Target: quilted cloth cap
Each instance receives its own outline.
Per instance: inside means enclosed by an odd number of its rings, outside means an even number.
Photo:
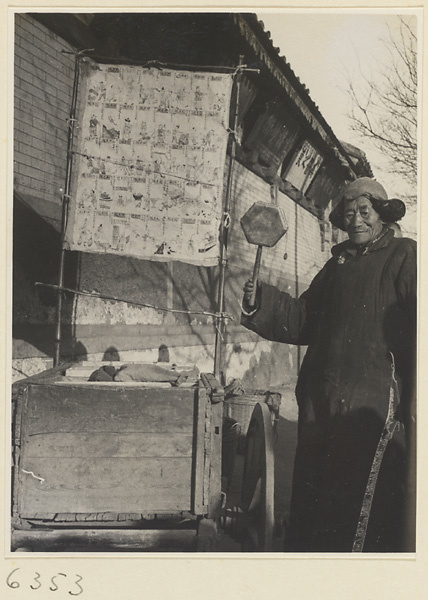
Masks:
[[[388,200],[388,196],[382,185],[375,180],[368,177],[362,177],[351,182],[342,192],[342,200],[353,200],[363,195],[368,195],[373,198],[381,200]]]
[[[346,232],[344,224],[344,202],[353,200],[361,196],[366,196],[370,201],[373,207],[380,216],[381,220],[385,223],[392,223],[397,221],[405,215],[406,209],[404,202],[398,199],[388,199],[388,195],[382,185],[372,178],[366,177],[362,177],[350,183],[343,191],[339,202],[330,214],[329,219],[332,225]]]

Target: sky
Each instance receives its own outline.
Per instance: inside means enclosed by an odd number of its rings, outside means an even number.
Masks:
[[[396,32],[399,25],[398,16],[390,12],[361,12],[357,13],[348,11],[336,12],[281,12],[277,10],[273,12],[257,11],[257,17],[264,22],[265,31],[270,31],[273,45],[280,48],[280,55],[284,57],[300,80],[309,90],[310,95],[339,140],[351,143],[364,151],[372,167],[375,176],[384,186],[391,197],[415,193],[411,188],[400,179],[389,174],[382,156],[378,151],[372,149],[371,145],[351,130],[348,115],[350,101],[345,92],[346,86],[346,79],[349,75],[354,82],[358,82],[362,72],[368,74],[374,70],[381,61],[387,62],[389,58],[382,40],[389,39],[389,28]],[[414,229],[409,220],[408,226]]]

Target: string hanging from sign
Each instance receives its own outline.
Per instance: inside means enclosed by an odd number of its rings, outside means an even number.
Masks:
[[[259,74],[261,69],[249,67],[245,64],[235,66],[217,65],[208,65],[177,63],[168,63],[157,60],[141,61],[134,59],[109,57],[93,54],[93,49],[89,49],[78,54],[86,53],[90,53],[90,59],[98,62],[111,64],[137,66],[144,68],[155,68],[160,70],[165,69],[176,69],[219,72],[229,73],[234,76],[241,72],[251,72]],[[63,50],[63,53],[73,54],[75,53]],[[88,60],[85,56],[84,61]]]
[[[144,68],[171,69],[191,69],[205,71],[212,71],[230,73],[234,76],[244,71],[260,74],[260,69],[249,67],[245,64],[240,64],[236,66],[216,65],[208,65],[177,63],[168,63],[157,60],[141,61],[135,59],[108,57],[94,54],[94,48],[81,50],[77,53],[63,49],[60,53],[73,55],[76,57],[82,57],[83,62],[89,58],[84,55],[90,54],[90,60],[92,60],[104,63],[127,65],[140,66]]]
[[[132,164],[129,160],[128,162],[122,161],[116,161],[98,156],[82,153],[77,151],[73,151],[72,154],[81,156],[89,160],[102,160],[103,163],[108,163],[113,165],[117,165],[121,167],[125,167],[129,169],[134,169],[137,171],[140,167],[136,164]],[[215,186],[216,184],[209,182],[192,179],[184,177],[168,172],[156,171],[157,175],[179,179],[197,184],[202,184],[206,186]]]

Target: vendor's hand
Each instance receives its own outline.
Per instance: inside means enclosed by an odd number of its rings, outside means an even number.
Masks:
[[[254,301],[252,304],[251,300],[254,289],[254,285],[253,280],[251,277],[245,284],[243,288],[244,294],[243,300],[243,304],[244,308],[250,308],[248,309],[254,308],[255,304]]]

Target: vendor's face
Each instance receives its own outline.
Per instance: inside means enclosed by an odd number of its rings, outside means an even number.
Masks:
[[[374,209],[369,199],[364,196],[360,196],[354,200],[349,201],[345,201],[344,214],[344,221],[345,227],[351,241],[358,245],[367,244],[378,236],[382,229],[382,222],[379,215]]]

